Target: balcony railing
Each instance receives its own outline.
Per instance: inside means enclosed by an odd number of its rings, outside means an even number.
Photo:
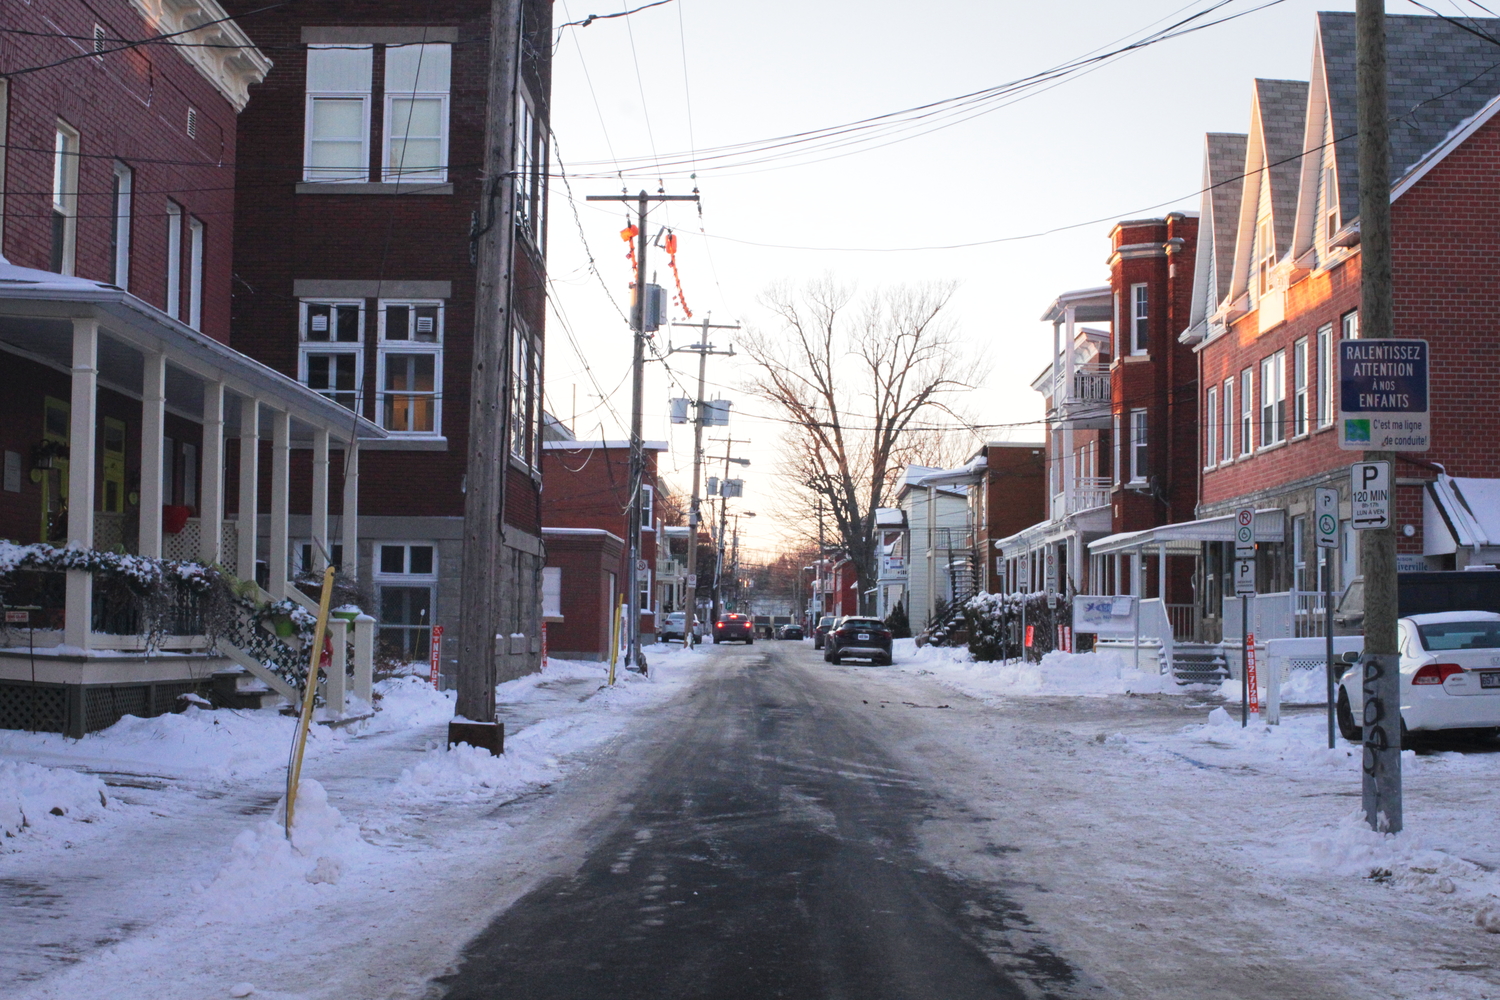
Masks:
[[[1055,494],[1052,498],[1052,518],[1056,519],[1087,510],[1109,505],[1111,484],[1109,477],[1081,477],[1073,482],[1069,490]]]

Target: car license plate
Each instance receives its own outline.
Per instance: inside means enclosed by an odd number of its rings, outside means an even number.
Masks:
[[[870,637],[868,633],[857,634],[857,640],[865,640],[867,641]]]
[[[1480,673],[1480,684],[1481,688],[1500,688],[1500,671],[1484,671]]]

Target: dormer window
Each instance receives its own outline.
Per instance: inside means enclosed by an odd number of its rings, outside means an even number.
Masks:
[[[1325,241],[1329,243],[1333,242],[1340,228],[1340,217],[1337,186],[1336,171],[1334,167],[1328,167],[1323,170],[1324,186],[1323,202],[1325,225]]]
[[[1260,221],[1257,241],[1258,259],[1258,283],[1259,295],[1264,296],[1271,290],[1271,272],[1275,263],[1275,254],[1271,228],[1271,221],[1268,217]]]

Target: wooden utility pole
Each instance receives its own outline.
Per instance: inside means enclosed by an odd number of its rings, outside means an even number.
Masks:
[[[509,393],[505,372],[511,316],[514,239],[513,161],[517,78],[519,67],[521,0],[491,0],[490,45],[482,195],[475,231],[476,290],[467,471],[466,475],[457,699],[449,739],[501,751],[504,730],[496,723],[497,636],[499,619],[503,500],[507,465],[504,429]]]
[[[690,632],[697,609],[697,541],[698,527],[701,522],[701,502],[700,497],[703,429],[705,425],[705,401],[706,357],[711,354],[733,356],[735,351],[715,351],[709,341],[708,331],[712,329],[739,330],[739,325],[713,325],[706,315],[701,324],[671,324],[675,326],[690,326],[701,330],[700,342],[684,347],[672,348],[669,353],[681,351],[698,353],[699,357],[698,383],[694,411],[694,439],[692,485],[689,518],[689,539],[686,570],[688,581],[689,604],[684,632]],[[685,644],[691,645],[691,640],[685,637]]]
[[[1370,828],[1384,833],[1402,830],[1401,733],[1395,528],[1390,526],[1361,531],[1361,558],[1365,600],[1363,675],[1363,806]],[[1356,62],[1361,263],[1360,339],[1393,338],[1393,314],[1386,38],[1384,0],[1358,0],[1356,10]],[[1391,452],[1365,452],[1365,461],[1394,462],[1396,455]]]
[[[720,615],[723,603],[722,596],[726,551],[727,513],[727,499],[724,494],[724,483],[728,480],[731,462],[745,467],[751,463],[749,459],[732,457],[730,453],[734,444],[750,444],[750,440],[737,440],[732,438],[721,440],[725,447],[725,456],[708,456],[716,460],[722,459],[724,463],[724,476],[719,485],[720,509],[720,522],[716,540],[716,554],[715,577],[712,595],[711,622],[716,622]]]
[[[629,501],[627,540],[628,564],[626,577],[628,589],[626,666],[645,672],[640,646],[640,590],[642,571],[640,567],[644,465],[644,452],[642,440],[644,356],[648,295],[645,266],[648,246],[646,218],[650,202],[698,201],[698,195],[649,195],[642,189],[638,195],[586,196],[588,201],[637,202],[636,260],[632,384],[632,410],[630,434]]]

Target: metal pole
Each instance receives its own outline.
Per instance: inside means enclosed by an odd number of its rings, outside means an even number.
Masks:
[[[1242,651],[1241,673],[1242,677],[1242,729],[1248,726],[1248,661],[1250,655],[1248,637],[1248,595],[1240,594],[1241,603],[1242,633],[1241,637]]]
[[[690,598],[686,614],[685,631],[687,635],[684,643],[690,647],[693,642],[691,637],[697,609],[697,537],[701,519],[700,496],[703,428],[704,424],[704,394],[705,388],[709,317],[705,316],[699,354],[698,385],[694,419],[694,440],[692,486],[689,517],[689,546],[687,556],[687,575],[690,582]]]
[[[1325,660],[1327,699],[1327,736],[1329,749],[1335,748],[1335,690],[1333,613],[1331,575],[1331,550],[1320,547],[1320,553],[1324,578],[1325,626],[1326,641]]]
[[[1133,596],[1134,624],[1134,668],[1138,673],[1140,669],[1140,606],[1144,591],[1144,574],[1143,569],[1144,557],[1144,547],[1137,549],[1132,558],[1133,578],[1132,584]]]
[[[1396,833],[1402,829],[1400,682],[1397,625],[1396,539],[1393,526],[1362,531],[1361,555],[1365,594],[1364,655],[1362,659],[1363,715],[1362,799],[1366,820],[1375,831]],[[1361,267],[1360,339],[1388,338],[1394,335],[1393,314],[1389,165],[1390,155],[1384,0],[1358,0],[1356,11],[1356,61]],[[1365,452],[1365,461],[1395,461],[1394,452]]]

